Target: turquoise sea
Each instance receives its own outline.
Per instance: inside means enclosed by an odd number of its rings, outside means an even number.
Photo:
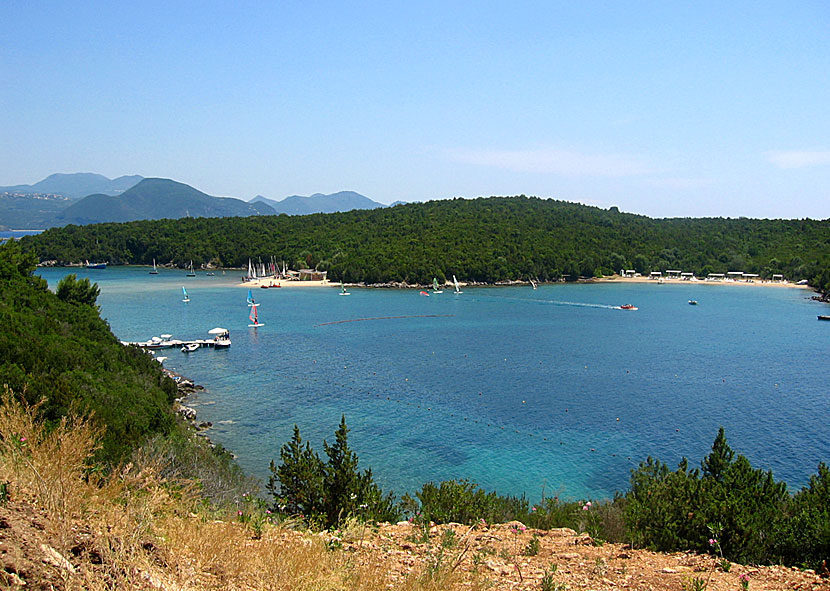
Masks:
[[[262,479],[295,425],[320,453],[344,413],[351,431],[350,443],[386,491],[415,492],[423,482],[465,477],[502,494],[526,494],[531,501],[556,494],[564,498],[608,497],[627,487],[630,470],[651,454],[674,466],[685,455],[695,465],[708,451],[721,424],[732,447],[795,488],[803,484],[821,460],[830,462],[829,398],[827,372],[830,367],[830,324],[816,321],[829,307],[811,300],[808,290],[721,285],[591,284],[465,289],[463,294],[420,295],[418,290],[353,289],[347,298],[328,288],[254,289],[263,328],[249,328],[246,288],[238,287],[240,271],[187,279],[184,271],[163,269],[154,277],[143,267],[110,267],[105,270],[41,269],[52,289],[61,276],[73,271],[100,284],[102,313],[119,339],[142,340],[167,332],[178,338],[203,338],[215,325],[230,329],[233,344],[229,350],[199,350],[189,355],[171,348],[165,365],[208,388],[187,402],[198,410],[200,420],[213,422],[210,437],[237,453],[242,467]],[[636,312],[613,309],[624,302],[640,307]],[[182,303],[181,286],[187,286],[191,303]]]

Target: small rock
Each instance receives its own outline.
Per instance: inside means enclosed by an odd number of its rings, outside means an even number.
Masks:
[[[581,558],[581,555],[578,553],[562,553],[555,555],[558,557],[567,560],[577,560]]]

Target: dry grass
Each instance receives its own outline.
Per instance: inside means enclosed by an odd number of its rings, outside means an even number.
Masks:
[[[20,526],[6,529],[22,538],[11,541],[31,555],[27,563],[40,571],[28,573],[27,588],[52,588],[72,590],[137,589],[178,589],[330,591],[344,590],[369,591],[392,588],[413,591],[476,589],[474,581],[449,567],[417,569],[410,575],[388,572],[388,562],[360,549],[330,549],[329,538],[261,520],[255,532],[251,521],[243,523],[230,514],[219,520],[198,501],[193,484],[161,478],[162,467],[150,460],[128,465],[106,476],[95,471],[89,463],[102,434],[88,418],[69,418],[47,429],[35,419],[37,409],[24,404],[7,391],[0,395],[0,482],[6,482],[11,500],[7,510],[17,507]],[[346,528],[346,538],[354,541],[369,533],[362,524],[351,523]],[[12,570],[5,564],[0,574],[13,584],[25,569]],[[49,565],[43,563],[43,546],[53,548],[59,556]],[[25,528],[26,520],[39,522],[38,527]]]

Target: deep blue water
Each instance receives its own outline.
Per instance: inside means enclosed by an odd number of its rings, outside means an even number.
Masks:
[[[413,492],[427,481],[466,477],[499,494],[526,494],[532,500],[557,493],[566,498],[607,497],[627,487],[630,470],[650,454],[674,466],[685,455],[694,465],[707,453],[721,424],[732,447],[795,488],[803,484],[821,460],[830,461],[827,374],[830,363],[830,324],[815,320],[828,307],[808,299],[812,292],[797,289],[712,285],[606,284],[467,289],[458,297],[449,292],[424,298],[415,290],[351,289],[351,297],[339,297],[335,288],[254,289],[264,327],[248,329],[247,289],[237,286],[239,272],[186,279],[184,271],[161,270],[158,276],[147,275],[147,268],[111,268],[101,271],[73,270],[100,284],[102,313],[119,339],[142,340],[168,331],[178,338],[202,338],[214,325],[229,328],[234,345],[228,350],[200,350],[188,356],[172,349],[165,365],[203,384],[208,391],[190,399],[201,420],[213,421],[212,438],[237,453],[244,469],[262,478],[295,424],[321,454],[324,437],[330,441],[343,413],[351,429],[350,443],[386,491]],[[70,269],[44,269],[39,272],[53,285]],[[611,309],[622,303],[635,303],[639,311]],[[192,302],[181,303],[182,285],[186,285]]]

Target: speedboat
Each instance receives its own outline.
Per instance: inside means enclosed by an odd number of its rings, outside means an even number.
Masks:
[[[185,353],[188,353],[196,351],[200,346],[199,343],[190,343],[183,346],[182,345],[181,351]]]
[[[830,315],[818,315],[818,320],[830,321]]]
[[[699,303],[695,300],[689,300],[688,303],[690,305],[696,305]]]
[[[630,304],[625,304],[620,306],[620,309],[625,310],[637,310],[639,309],[635,306]]]

